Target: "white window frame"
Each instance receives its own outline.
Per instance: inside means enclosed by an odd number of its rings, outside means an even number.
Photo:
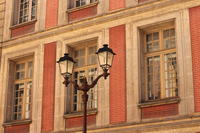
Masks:
[[[167,81],[165,81],[164,76],[165,78],[164,63],[164,55],[167,54],[172,53],[176,53],[176,57],[177,57],[176,48],[166,49],[163,48],[164,44],[162,35],[164,30],[171,29],[173,29],[172,28],[176,30],[174,27],[174,25],[171,21],[171,23],[161,24],[163,25],[157,25],[159,26],[144,29],[143,35],[141,36],[144,43],[143,46],[141,53],[143,57],[142,60],[144,59],[144,75],[141,77],[144,77],[144,85],[142,88],[142,93],[144,93],[144,95],[142,97],[142,102],[149,101],[159,100],[167,98],[171,98],[178,97],[178,92],[171,92],[169,96],[167,96],[167,91],[164,86]],[[158,56],[159,54],[160,60],[160,83],[160,96],[157,98],[149,99],[148,96],[148,87],[147,64],[147,60],[149,57],[153,57]],[[147,52],[146,35],[150,33],[156,33],[154,32],[159,32],[159,51],[149,52]],[[175,45],[176,47],[176,43],[175,41]],[[174,90],[177,91],[177,90],[178,89]],[[177,64],[177,59],[176,62]],[[176,37],[176,35],[174,36]],[[175,39],[176,42],[176,38]],[[178,86],[178,83],[177,84]],[[171,94],[172,93],[174,94]]]
[[[12,105],[12,115],[11,120],[14,121],[26,120],[27,119],[29,120],[31,118],[32,108],[32,99],[33,81],[33,67],[34,61],[33,63],[33,58],[31,55],[30,57],[26,57],[21,59],[17,59],[13,65],[14,65],[13,70],[14,68],[14,80],[12,84],[13,84],[13,89],[12,102],[13,100],[11,107]],[[18,64],[24,64],[24,69],[22,69],[24,72],[24,78],[20,79],[17,79],[16,76],[17,72],[19,72],[22,70],[17,70],[16,68]],[[16,94],[17,93],[15,89],[17,89],[14,87],[18,84],[24,84],[23,93],[23,95],[17,99]],[[16,107],[20,105],[20,103],[15,104],[16,99],[19,102],[19,100],[21,97],[21,111],[19,111],[15,112],[15,105]],[[21,114],[21,118],[16,118],[15,119],[15,114],[19,114],[17,113]],[[27,70],[29,70],[29,66],[28,66],[30,62],[32,63],[30,71]],[[30,84],[28,86],[28,83],[32,83]],[[27,100],[29,101],[27,104]],[[18,115],[16,116],[18,117]],[[32,73],[29,73],[30,72]],[[30,85],[32,86],[29,86]],[[19,94],[19,91],[18,92]]]
[[[73,4],[72,8],[77,8],[83,6],[88,5],[97,1],[98,0],[71,0],[69,1],[73,3],[72,6]],[[75,4],[78,2],[79,2],[79,5]],[[81,4],[84,2],[86,4]]]
[[[16,6],[13,13],[14,17],[13,25],[15,25],[25,23],[36,19],[37,5],[37,0],[25,0],[28,2],[28,6],[27,8],[28,12],[27,17],[28,17],[26,21],[24,17],[23,19],[24,15],[24,11],[25,13],[24,8],[22,11],[21,6],[21,2],[23,1],[19,0],[16,0],[18,1],[15,1],[13,6]],[[34,17],[32,17],[33,9],[35,13],[33,14],[35,14]],[[35,5],[31,5],[33,4],[33,1],[35,1]],[[22,15],[20,15],[20,12],[22,12]]]

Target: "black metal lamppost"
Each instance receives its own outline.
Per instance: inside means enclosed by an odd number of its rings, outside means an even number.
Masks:
[[[97,52],[96,52],[100,66],[103,70],[103,73],[98,76],[91,84],[88,84],[86,77],[84,77],[82,83],[80,87],[77,83],[78,82],[71,81],[70,79],[73,72],[73,67],[75,62],[72,57],[70,57],[66,52],[63,57],[60,57],[59,61],[56,62],[59,63],[59,67],[61,75],[64,77],[64,81],[63,84],[67,87],[70,82],[74,84],[74,89],[76,89],[82,91],[83,91],[82,99],[83,101],[84,106],[83,115],[83,133],[86,133],[87,131],[87,106],[88,96],[87,92],[97,84],[98,80],[102,77],[104,77],[105,80],[107,78],[109,74],[108,71],[109,69],[112,65],[113,59],[115,54],[111,48],[109,48],[107,44],[104,44],[102,48],[99,48]]]

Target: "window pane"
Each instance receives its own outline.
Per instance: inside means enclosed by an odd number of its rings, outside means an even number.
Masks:
[[[31,118],[30,117],[30,112],[26,112],[25,115],[25,119]]]
[[[89,48],[88,52],[89,50],[88,55],[89,53],[88,58],[88,65],[98,64],[97,63],[97,57],[95,53],[97,49],[97,47],[95,46],[93,47],[89,47]]]
[[[88,93],[89,97],[88,102],[88,106],[87,107],[88,109],[92,109],[97,108],[97,84],[95,87],[90,89]],[[88,83],[92,84],[91,83],[93,82],[97,75],[97,68],[90,68],[88,71]]]
[[[168,53],[170,54],[165,54],[164,59],[165,63],[164,68],[165,66],[165,94],[166,92],[165,96],[167,97],[171,97],[178,96],[177,88],[178,90],[177,84],[178,80],[177,79],[177,68],[176,57],[176,53]]]
[[[31,13],[31,20],[36,18],[36,0],[32,0],[32,4]]]
[[[79,91],[73,88],[72,87],[73,91],[73,102],[72,100],[73,104],[73,108],[72,111],[81,111],[82,109],[82,104],[81,106],[82,102],[82,96],[81,98],[82,93]],[[74,77],[75,83],[76,81],[78,85],[81,86],[81,84],[83,81],[84,76],[86,76],[85,70],[79,70],[81,71],[74,72]]]
[[[27,0],[21,0],[20,3],[20,7],[19,8],[21,9],[18,10],[19,14],[19,18],[17,19],[19,19],[19,23],[27,22],[28,21],[29,11],[29,1]]]
[[[153,33],[147,34],[146,37],[146,42],[147,46],[146,44],[147,47],[146,48],[147,50],[145,51],[150,52],[151,52],[159,50],[159,46],[160,48],[159,43],[159,32],[155,32]]]
[[[28,70],[27,74],[28,72],[27,77],[30,78],[31,78],[33,74],[33,62],[28,62]]]
[[[16,75],[16,79],[24,79],[24,72],[23,71],[21,72],[17,72]]]
[[[95,54],[95,53],[97,49],[97,47],[95,46],[93,47],[89,47],[89,55],[94,54]]]
[[[96,2],[98,0],[90,0],[90,3]]]
[[[17,64],[16,67],[17,72],[19,70],[23,70],[25,68],[25,64],[23,63],[21,64]]]
[[[165,50],[166,49],[175,48],[176,47],[175,40],[175,30],[173,27],[172,29],[164,30],[163,33],[164,43],[163,41],[164,45]]]
[[[147,88],[148,94],[148,100],[150,100],[159,99],[160,97],[160,58],[159,56],[155,56],[153,57],[148,57],[147,60],[147,82],[148,82],[147,87],[148,89]]]
[[[81,6],[86,4],[86,0],[80,0],[81,2]]]

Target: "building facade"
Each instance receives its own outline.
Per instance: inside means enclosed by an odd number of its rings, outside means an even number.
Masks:
[[[87,77],[89,83],[91,83],[97,75],[102,73],[97,60],[95,53],[104,44],[108,44],[117,55],[114,58],[113,64],[110,70],[110,75],[106,80],[102,78],[95,87],[88,92],[89,96],[88,107],[88,132],[97,133],[200,133],[200,71],[199,67],[200,63],[200,0],[8,0],[10,1],[2,0],[0,2],[0,75],[0,133],[54,133],[81,132],[82,126],[82,115],[83,105],[80,92],[76,90],[71,84],[66,88],[63,84],[63,78],[60,73],[58,65],[56,62],[65,53],[69,53],[77,62],[74,68],[72,79],[81,84],[83,76]]]

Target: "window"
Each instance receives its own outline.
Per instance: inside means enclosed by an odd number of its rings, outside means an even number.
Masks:
[[[33,69],[33,62],[32,58],[26,58],[28,59],[17,61],[16,61],[13,68],[14,68],[14,76],[13,87],[13,91],[12,112],[12,120],[17,120],[30,119],[31,109],[31,99],[32,87]]]
[[[14,10],[15,10],[14,15],[14,25],[30,21],[36,19],[36,10],[37,0],[17,0],[15,1]]]
[[[70,2],[71,8],[80,7],[81,6],[88,5],[88,4],[96,2],[98,0],[71,0]]]
[[[153,30],[145,31],[144,36],[144,54],[145,64],[144,62],[145,70],[145,79],[144,86],[143,86],[145,94],[143,98],[143,101],[155,100],[168,98],[177,97],[178,95],[178,89],[177,68],[176,47],[175,39],[176,41],[175,32],[175,28],[172,26],[160,26],[162,27]]]
[[[97,60],[95,52],[96,52],[97,47],[92,45],[93,46],[88,46],[80,48],[75,48],[73,51],[73,56],[76,62],[73,74],[73,80],[79,84],[77,85],[81,85],[82,80],[84,76],[87,78],[89,84],[90,83],[96,78],[97,72]],[[71,97],[72,95],[71,102],[71,107],[70,112],[75,112],[82,111],[83,109],[82,96],[82,92],[77,90],[76,90],[72,87],[72,92]],[[97,108],[97,84],[95,87],[90,89],[88,92],[89,97],[88,100],[87,107],[89,110]]]

